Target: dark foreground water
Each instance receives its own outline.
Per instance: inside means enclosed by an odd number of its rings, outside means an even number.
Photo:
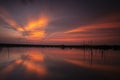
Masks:
[[[120,51],[110,50],[101,50],[85,49],[69,49],[51,48],[0,48],[0,80],[120,80]]]

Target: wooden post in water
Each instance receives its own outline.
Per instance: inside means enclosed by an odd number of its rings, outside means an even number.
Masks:
[[[7,48],[8,54],[8,60],[9,58],[9,47]]]
[[[91,47],[90,51],[91,49],[90,56],[91,54],[90,63],[91,65],[92,63],[93,58],[92,60],[93,57],[93,49]]]

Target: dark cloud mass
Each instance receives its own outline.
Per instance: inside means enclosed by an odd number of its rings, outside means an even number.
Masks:
[[[11,43],[16,43],[20,42],[21,43],[25,43],[26,41],[31,43],[50,44],[79,44],[84,41],[92,41],[96,44],[116,44],[120,43],[119,40],[120,32],[119,34],[120,28],[120,6],[118,1],[116,0],[0,0],[0,41],[6,43],[13,42]],[[12,38],[9,41],[8,38]]]

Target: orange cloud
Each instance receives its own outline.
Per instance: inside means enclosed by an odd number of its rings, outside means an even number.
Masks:
[[[59,33],[55,35],[52,35],[54,36],[50,38],[49,41],[53,42],[57,41],[55,42],[75,42],[90,41],[94,41],[92,40],[97,41],[101,41],[110,40],[117,39],[118,35],[117,37],[118,34],[117,33],[113,33],[113,30],[110,34],[109,30],[108,32],[103,31],[101,34],[101,30],[112,29],[120,29],[120,23],[116,22],[112,22],[114,23],[107,23],[95,24],[84,26],[79,27],[71,30],[66,31],[62,33]],[[97,32],[98,31],[100,32]],[[80,32],[82,33],[79,33]]]
[[[64,33],[69,33],[80,32],[84,32],[92,30],[101,29],[106,29],[110,28],[108,29],[113,28],[120,28],[120,23],[118,22],[114,22],[112,23],[108,23],[94,24],[85,26],[81,26],[77,28],[67,31]]]
[[[25,25],[24,26],[25,30],[29,32],[27,33],[30,34],[25,37],[29,40],[35,41],[38,40],[40,40],[45,37],[45,28],[48,24],[48,17],[44,15],[42,15],[37,19],[31,20],[31,19],[27,21],[29,22]]]
[[[39,19],[35,20],[30,20],[25,26],[26,31],[27,30],[35,29],[38,28],[36,29],[44,27],[48,24],[48,18],[45,16],[41,16]]]
[[[31,34],[25,37],[29,40],[31,40],[42,39],[45,35],[45,31],[43,30],[39,31],[33,31],[28,33]]]
[[[16,21],[12,19],[11,15],[7,12],[8,11],[2,8],[0,8],[0,18],[2,18],[9,26],[10,24],[11,29],[13,29],[22,33],[20,34],[23,35],[24,38],[31,40],[39,40],[43,38],[44,36],[45,38],[45,28],[48,24],[48,17],[45,15],[39,15],[41,16],[37,19],[30,19],[32,18],[28,19],[28,20],[27,24],[26,24],[22,26],[19,25]]]
[[[79,27],[74,29],[59,33],[54,34],[53,36],[47,39],[47,41],[52,42],[64,42],[62,43],[67,42],[65,43],[70,42],[74,42],[72,43],[76,42],[77,44],[77,42],[90,41],[98,42],[102,41],[104,42],[108,40],[110,41],[114,40],[112,39],[117,40],[118,38],[118,34],[113,32],[113,30],[111,33],[111,30],[109,32],[109,29],[115,29],[120,29],[120,23],[116,22],[112,23],[109,23],[97,24],[85,26]],[[100,31],[103,29],[107,30],[108,28],[108,32],[106,31]],[[79,33],[80,32],[82,33]]]

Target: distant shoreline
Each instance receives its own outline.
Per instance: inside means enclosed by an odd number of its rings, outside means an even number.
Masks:
[[[88,44],[84,45],[47,45],[33,44],[10,44],[4,43],[0,43],[0,47],[50,47],[61,48],[65,49],[63,48],[80,48],[89,49],[87,48],[91,49],[89,48],[96,49],[116,49],[120,50],[120,45],[86,45]]]

